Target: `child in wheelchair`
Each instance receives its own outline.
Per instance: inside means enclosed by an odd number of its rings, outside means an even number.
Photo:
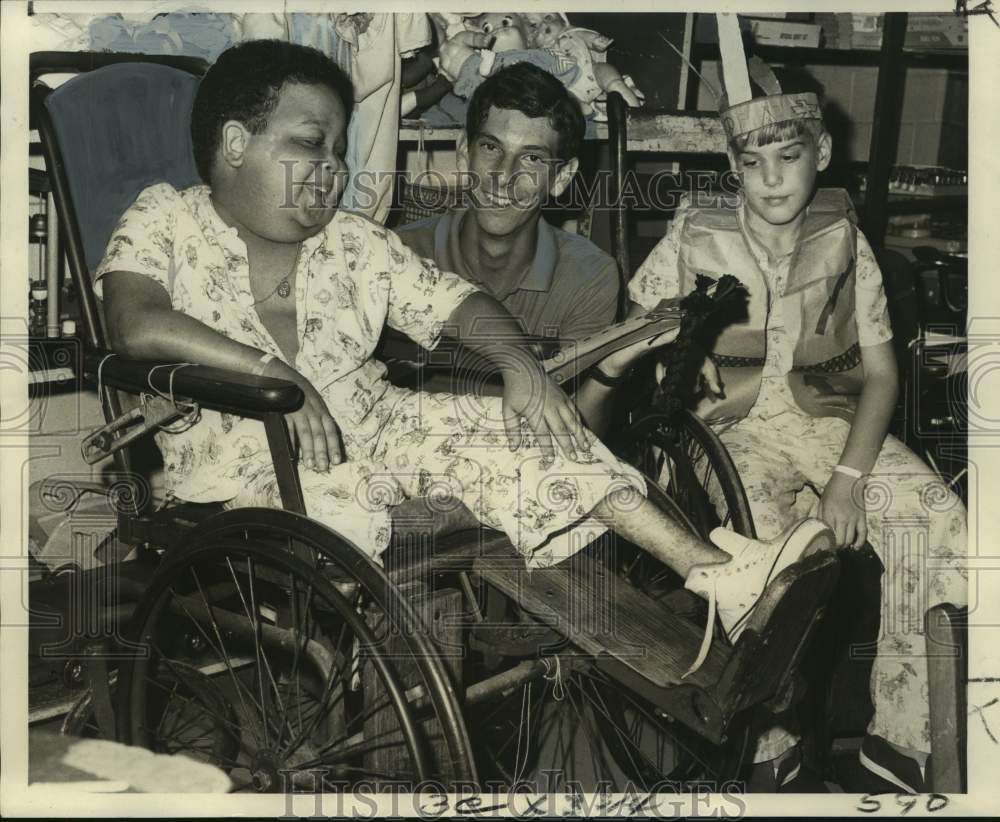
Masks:
[[[125,356],[200,364],[293,381],[306,394],[303,407],[286,418],[299,457],[298,472],[308,515],[342,534],[375,559],[390,543],[390,509],[409,497],[442,494],[460,499],[485,526],[503,531],[531,569],[559,563],[610,529],[651,553],[685,578],[689,587],[714,602],[733,640],[771,579],[803,555],[832,546],[832,532],[816,519],[797,523],[769,543],[729,538],[724,550],[690,536],[647,499],[643,475],[618,459],[586,429],[572,401],[543,371],[513,317],[488,340],[471,333],[478,315],[510,318],[503,306],[464,280],[413,254],[394,234],[360,216],[338,211],[350,100],[349,84],[332,61],[318,51],[278,41],[252,41],[225,51],[201,82],[191,118],[196,163],[205,184],[180,191],[165,183],[146,188],[121,218],[96,275],[113,348]],[[208,411],[185,431],[158,434],[169,489],[179,499],[239,506],[281,506],[263,424]],[[432,349],[445,328],[497,368],[504,381],[502,398],[419,393],[393,386],[372,354],[386,323]]]
[[[838,546],[858,549],[869,541],[884,563],[882,625],[870,684],[875,712],[860,752],[863,766],[897,790],[921,792],[930,743],[927,669],[922,631],[924,611],[937,603],[965,604],[967,579],[961,566],[966,550],[966,513],[961,502],[918,457],[887,432],[897,395],[897,376],[882,277],[867,240],[856,228],[846,191],[814,188],[817,175],[830,161],[833,142],[825,129],[817,97],[811,93],[784,94],[768,70],[767,95],[730,103],[722,112],[731,166],[742,182],[742,197],[682,204],[670,229],[630,283],[630,300],[643,307],[689,290],[697,274],[735,273],[749,288],[747,312],[715,337],[701,377],[706,390],[696,412],[713,425],[735,461],[745,487],[758,533],[767,539],[805,515],[817,516],[833,528]],[[793,776],[795,736],[777,727],[760,738],[756,762],[772,761],[778,787]],[[738,67],[726,66],[727,86],[733,69],[747,72],[740,55]]]

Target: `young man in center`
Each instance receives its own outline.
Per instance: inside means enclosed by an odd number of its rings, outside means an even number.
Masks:
[[[504,68],[483,82],[470,98],[465,129],[456,142],[457,166],[467,193],[465,206],[396,229],[402,241],[419,255],[434,260],[440,268],[456,273],[495,298],[514,316],[544,358],[571,347],[573,342],[605,329],[616,320],[620,282],[616,261],[586,238],[552,227],[541,214],[544,206],[564,193],[577,171],[586,124],[578,103],[557,78],[531,63],[520,63]],[[574,398],[589,427],[600,435],[605,430],[612,405],[606,401],[616,383],[608,372],[623,373],[642,347],[636,346],[612,356],[589,373]],[[482,316],[477,330],[489,336],[497,318]]]
[[[619,288],[618,272],[614,260],[585,238],[554,228],[542,216],[542,208],[565,191],[577,170],[585,126],[579,105],[555,77],[530,63],[521,63],[505,68],[483,82],[470,99],[465,129],[456,142],[457,166],[467,193],[467,207],[399,227],[396,232],[414,252],[463,277],[496,298],[520,322],[528,336],[577,339],[603,329],[615,320]]]

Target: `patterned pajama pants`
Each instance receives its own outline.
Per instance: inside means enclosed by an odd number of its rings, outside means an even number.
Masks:
[[[563,458],[557,448],[555,460],[546,465],[534,439],[522,427],[522,446],[514,453],[508,447],[499,398],[414,392],[391,386],[363,425],[353,429],[341,426],[348,460],[324,474],[299,466],[299,474],[308,515],[344,535],[372,557],[378,557],[390,542],[391,526],[389,508],[412,496],[462,501],[485,526],[504,531],[530,568],[553,565],[577,552],[608,530],[589,516],[594,507],[615,490],[635,489],[635,500],[646,495],[645,480],[637,470],[619,461],[599,442],[576,462]],[[256,505],[280,507],[280,499],[268,452],[248,457],[254,464],[241,473],[247,479],[239,496],[226,504],[230,507]]]
[[[967,516],[963,504],[917,456],[891,435],[886,441],[864,491],[869,541],[883,563],[880,629],[871,681],[871,690],[875,713],[868,730],[898,745],[929,753],[928,681],[923,630],[925,610],[946,601],[960,607],[967,604],[967,572],[961,568],[967,552]],[[735,462],[747,493],[760,540],[771,539],[800,518],[816,514],[823,487],[840,457],[850,429],[848,423],[837,418],[813,418],[792,410],[767,419],[750,416],[719,434]],[[762,735],[755,761],[770,760],[794,744],[794,736],[778,726]]]

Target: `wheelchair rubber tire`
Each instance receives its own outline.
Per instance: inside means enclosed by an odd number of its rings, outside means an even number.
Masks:
[[[366,695],[378,691],[377,715],[390,710],[396,748],[405,756],[408,770],[392,773],[411,790],[428,779],[445,786],[457,781],[474,783],[477,777],[467,733],[454,690],[431,641],[412,608],[372,560],[333,531],[305,517],[282,510],[252,508],[227,511],[209,518],[184,536],[182,545],[169,550],[132,618],[126,640],[151,647],[157,660],[165,656],[155,645],[158,620],[165,624],[181,610],[193,625],[191,591],[201,596],[201,621],[213,630],[195,625],[195,637],[226,660],[222,676],[233,681],[230,690],[247,700],[221,637],[242,607],[258,638],[249,656],[251,666],[256,653],[261,698],[256,704],[264,715],[265,697],[283,705],[279,719],[286,722],[284,670],[275,675],[261,641],[270,618],[247,602],[255,580],[263,580],[268,593],[277,600],[284,585],[292,618],[305,611],[311,628],[336,620],[341,632],[327,655],[335,661],[336,676],[328,677],[323,695],[336,694],[341,724],[351,732],[343,743],[353,750],[365,744],[357,722],[366,723],[374,713],[372,707],[353,705],[359,658],[376,673],[361,690]],[[151,669],[151,660],[134,659],[122,663],[118,691],[119,737],[128,744],[155,744],[143,729],[144,679]],[[424,696],[421,716],[406,700],[414,688],[404,685],[392,659],[379,651],[379,642],[359,611],[362,601],[387,616],[388,633],[398,634],[405,646]],[[259,791],[279,790],[273,774],[303,764],[279,761],[286,753],[257,744],[253,763],[237,763],[254,778],[242,782]],[[228,564],[232,583],[219,576],[212,590],[229,585],[228,613],[206,596],[198,574],[217,573],[223,559]],[[428,721],[443,739],[435,759],[426,736]],[[357,773],[357,755],[340,753],[355,759],[340,761],[339,782],[343,783],[344,769]],[[250,582],[246,593],[234,568],[240,568]],[[333,712],[322,701],[313,715]],[[276,735],[280,744],[286,729],[282,725]],[[266,716],[259,729],[266,741]],[[188,594],[177,593],[185,583]],[[344,593],[345,584],[357,594]],[[272,627],[281,628],[280,616]],[[306,636],[302,628],[294,636]]]

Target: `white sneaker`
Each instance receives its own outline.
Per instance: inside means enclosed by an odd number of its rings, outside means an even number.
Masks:
[[[833,550],[836,546],[833,531],[819,519],[805,519],[788,529],[776,538],[766,542],[749,539],[726,529],[717,528],[710,535],[711,542],[733,556],[729,562],[696,566],[691,570],[684,586],[709,601],[709,616],[704,639],[697,658],[685,676],[697,670],[707,656],[711,643],[716,609],[730,641],[734,643],[746,626],[748,618],[770,582],[789,565],[820,550]]]

